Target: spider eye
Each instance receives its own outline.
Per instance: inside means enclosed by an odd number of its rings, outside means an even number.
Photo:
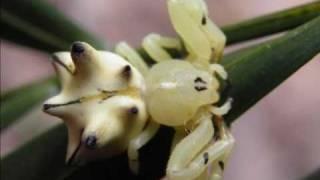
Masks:
[[[95,148],[97,144],[97,138],[94,136],[88,136],[85,140],[85,144],[86,148],[91,149],[95,149]]]
[[[82,43],[80,42],[74,42],[72,45],[71,49],[72,53],[79,54],[83,53],[85,50],[85,49]]]

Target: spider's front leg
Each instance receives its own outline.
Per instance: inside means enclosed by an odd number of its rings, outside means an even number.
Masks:
[[[181,51],[182,47],[180,40],[179,40],[175,38],[166,37],[162,37],[161,35],[153,33],[152,33],[148,35],[143,39],[142,45],[144,49],[154,61],[158,62],[158,63],[165,60],[169,60],[173,59],[167,51],[166,49],[176,49],[179,51]]]
[[[207,169],[208,165],[218,161],[219,159],[223,159],[226,153],[229,153],[233,145],[234,141],[227,136],[224,136],[212,144],[211,143],[212,138],[214,134],[214,130],[212,122],[210,116],[200,120],[200,124],[199,124],[194,131],[179,142],[174,149],[170,157],[166,171],[167,175],[170,180],[194,179],[200,176]]]

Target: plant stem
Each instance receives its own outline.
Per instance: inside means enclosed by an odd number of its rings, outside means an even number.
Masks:
[[[272,34],[288,30],[298,26],[320,15],[320,1],[318,0],[317,1],[300,6],[281,11],[267,15],[265,15],[249,20],[234,24],[226,26],[222,28],[227,37],[227,44],[232,44]]]

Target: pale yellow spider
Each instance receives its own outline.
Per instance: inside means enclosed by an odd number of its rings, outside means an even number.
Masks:
[[[62,83],[62,90],[60,94],[48,100],[44,105],[44,110],[53,115],[61,117],[68,126],[69,140],[67,159],[68,163],[78,163],[98,157],[104,156],[108,157],[128,150],[129,164],[132,171],[138,173],[138,150],[154,136],[160,125],[172,126],[176,131],[172,146],[172,151],[166,168],[166,177],[173,180],[184,179],[206,179],[209,168],[210,179],[221,179],[223,170],[234,143],[234,139],[220,117],[231,109],[231,97],[220,108],[215,105],[221,97],[218,92],[220,85],[217,76],[226,81],[227,74],[223,67],[217,63],[223,52],[225,41],[225,36],[217,26],[209,19],[206,4],[201,0],[167,0],[171,21],[181,40],[173,38],[168,38],[155,34],[148,35],[143,41],[143,49],[157,62],[149,69],[140,55],[132,48],[124,42],[118,44],[115,51],[124,58],[110,52],[98,51],[85,43],[77,42],[72,45],[71,54],[67,52],[55,53],[54,63]],[[189,55],[181,60],[172,58],[165,49],[176,49],[181,51],[184,47]]]
[[[209,164],[213,163],[211,179],[221,179],[221,172],[234,144],[234,139],[224,124],[216,121],[220,135],[218,140],[211,144],[214,130],[212,122],[212,118],[218,118],[227,113],[231,107],[231,97],[220,108],[213,105],[218,102],[220,98],[218,92],[219,85],[216,75],[223,79],[227,79],[227,74],[223,67],[216,63],[222,55],[226,39],[223,33],[209,18],[206,3],[202,0],[167,0],[170,18],[173,25],[181,40],[173,38],[161,37],[160,35],[152,33],[144,39],[142,45],[144,49],[157,64],[148,71],[141,57],[130,46],[123,42],[118,44],[116,48],[116,52],[124,57],[131,63],[140,69],[146,77],[146,82],[147,88],[145,101],[152,121],[157,123],[175,128],[176,132],[172,147],[173,149],[167,167],[166,173],[169,179],[193,179],[199,177],[206,177],[205,170]],[[173,59],[165,49],[175,48],[181,51],[182,47],[186,48],[188,55],[183,61],[177,59]],[[150,128],[146,128],[141,135],[141,141],[137,137],[137,142],[146,142],[146,138],[153,135],[155,125]],[[186,136],[185,129],[191,129],[191,133]],[[130,166],[136,169],[133,161]],[[137,143],[138,148],[143,145]],[[134,149],[131,154],[136,154]]]

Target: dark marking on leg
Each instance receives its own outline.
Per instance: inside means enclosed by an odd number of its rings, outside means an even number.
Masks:
[[[206,25],[207,21],[206,17],[207,16],[203,15],[201,22],[202,25]]]
[[[204,165],[206,165],[207,164],[209,160],[209,156],[208,152],[205,152],[203,155],[204,161]]]
[[[224,169],[224,162],[223,161],[219,161],[218,163],[220,168],[221,168],[222,172]]]

